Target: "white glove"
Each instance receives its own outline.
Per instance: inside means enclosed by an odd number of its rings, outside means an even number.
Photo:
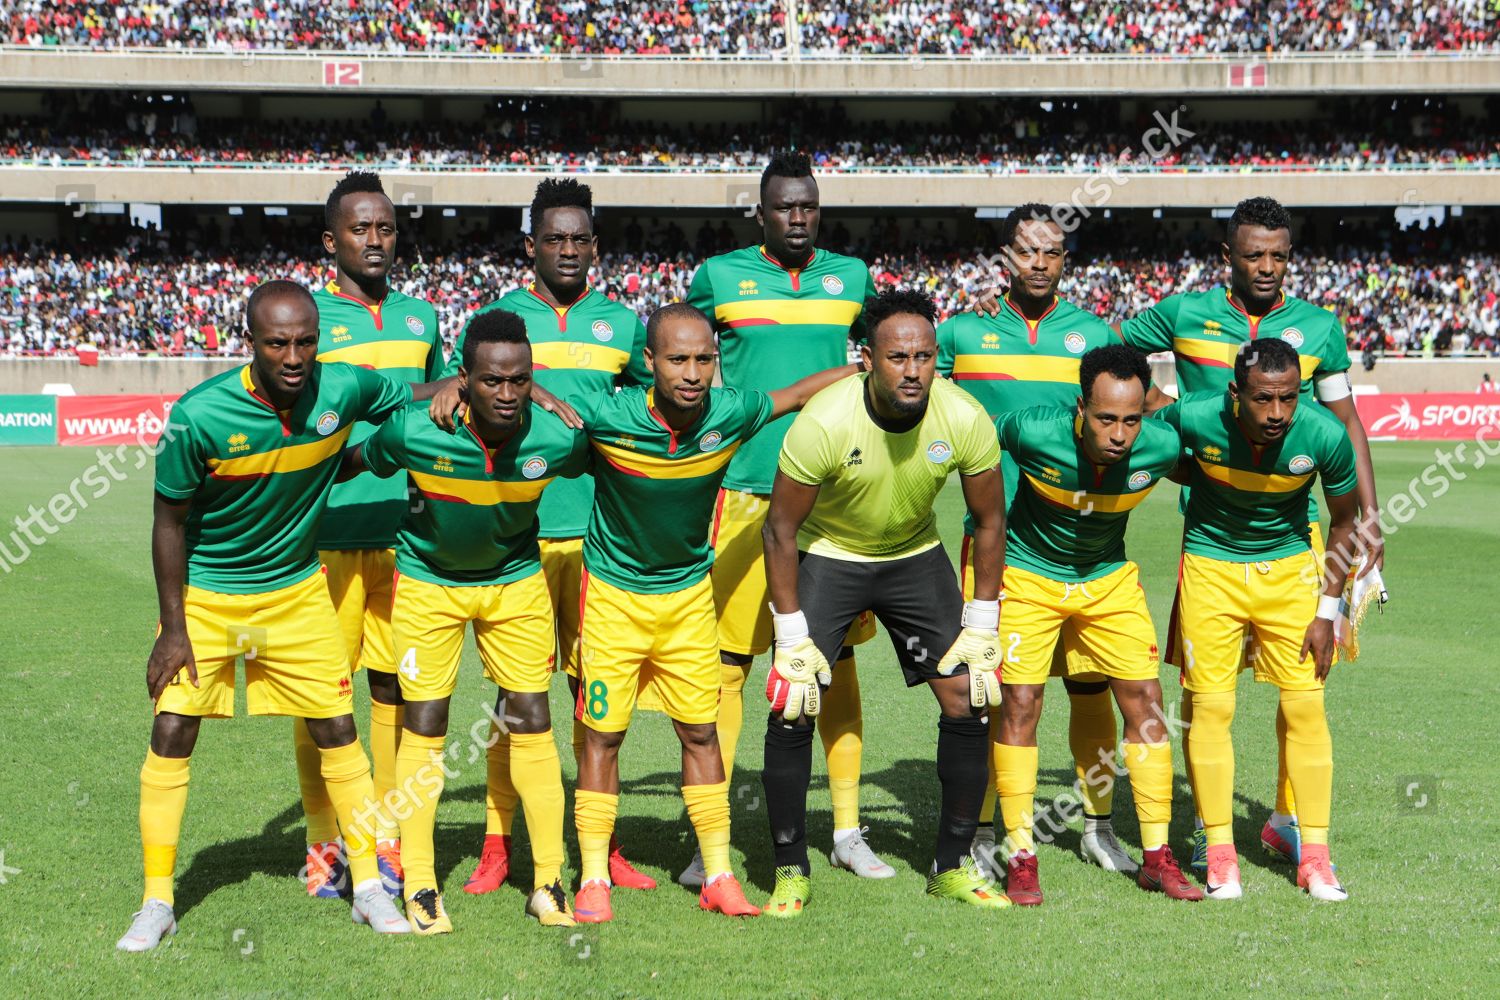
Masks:
[[[773,711],[780,711],[784,720],[793,721],[802,716],[816,717],[820,710],[820,686],[831,684],[831,669],[826,659],[811,639],[804,614],[800,611],[785,615],[778,614],[773,605],[772,612],[776,638],[772,664],[768,677],[766,694]]]
[[[970,701],[974,708],[997,707],[1001,701],[1001,684],[999,672],[1002,660],[998,634],[999,600],[990,602],[969,600],[965,605],[962,617],[962,631],[950,649],[939,662],[937,669],[941,676],[952,676],[962,665],[967,665],[970,684]]]

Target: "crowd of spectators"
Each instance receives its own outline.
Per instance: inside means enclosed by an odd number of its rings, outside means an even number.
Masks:
[[[91,0],[14,0],[0,14],[0,41],[25,45],[135,46],[218,49],[302,49],[380,52],[615,53],[714,55],[783,54],[788,46],[788,0],[680,0],[676,3],[603,0],[152,0],[103,4]],[[806,55],[881,54],[1193,53],[1379,49],[1415,51],[1490,48],[1498,42],[1489,0],[1133,0],[1104,4],[1072,0],[1036,3],[1019,0],[796,0],[792,38]]]

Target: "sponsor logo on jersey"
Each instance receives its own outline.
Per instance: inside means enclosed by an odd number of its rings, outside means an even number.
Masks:
[[[1211,334],[1215,334],[1221,331],[1222,327],[1219,322],[1211,320],[1205,320],[1203,326],[1205,333]]]
[[[953,450],[947,442],[942,440],[936,440],[929,445],[926,452],[928,460],[935,464],[942,464],[950,458]]]
[[[247,435],[240,433],[236,433],[228,436],[229,452],[233,454],[250,450]]]
[[[352,336],[349,331],[348,327],[344,325],[336,325],[329,330],[331,339],[334,343],[338,343],[351,340]]]
[[[1300,349],[1304,342],[1303,334],[1296,328],[1288,328],[1280,334],[1281,339],[1295,349]]]
[[[1306,455],[1297,455],[1290,460],[1288,464],[1289,471],[1294,474],[1305,474],[1312,471],[1315,463],[1311,457]]]
[[[1061,482],[1061,473],[1058,469],[1048,466],[1041,469],[1041,473],[1044,478],[1058,482]]]
[[[710,431],[703,436],[699,442],[700,451],[707,452],[714,450],[721,444],[723,439],[721,434],[717,431]]]
[[[341,676],[339,680],[339,693],[341,697],[352,694],[352,685],[349,676]]]
[[[837,275],[827,275],[822,280],[822,286],[825,292],[830,295],[838,295],[843,293],[845,287],[843,282]]]
[[[1217,446],[1209,445],[1201,449],[1201,456],[1208,460],[1218,462],[1222,455],[1222,451]]]
[[[636,438],[632,435],[627,434],[618,436],[614,439],[614,443],[619,446],[633,449],[636,443]]]
[[[415,316],[407,316],[405,322],[408,329],[413,335],[420,336],[424,335],[426,330],[425,325],[421,319]]]
[[[454,468],[451,457],[445,455],[441,455],[436,458],[433,466],[434,471],[450,473],[454,471]]]
[[[1086,346],[1086,340],[1082,334],[1075,331],[1071,331],[1065,336],[1063,342],[1065,347],[1070,353],[1077,354],[1081,354],[1084,350]]]
[[[522,473],[525,478],[531,480],[539,478],[545,474],[548,468],[547,462],[541,456],[533,456],[525,461],[521,468]]]
[[[1152,480],[1149,472],[1143,470],[1133,473],[1128,480],[1128,485],[1131,490],[1138,491],[1149,486]]]
[[[331,409],[322,413],[317,419],[315,426],[318,433],[323,436],[327,436],[331,434],[339,427],[340,419],[337,413]]]
[[[1000,345],[1000,338],[998,334],[992,333],[987,333],[982,336],[981,341],[982,347],[989,349],[998,349]]]
[[[743,296],[758,294],[757,282],[751,279],[740,280],[738,284],[739,294]]]
[[[608,342],[613,338],[614,334],[612,325],[608,322],[602,319],[596,321],[592,324],[591,331],[595,338],[601,342]]]
[[[843,464],[843,468],[849,468],[858,465],[862,465],[862,451],[858,448],[854,448],[849,454]]]

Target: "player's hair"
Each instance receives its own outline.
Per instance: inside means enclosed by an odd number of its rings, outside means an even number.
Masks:
[[[701,322],[712,332],[713,326],[707,315],[696,307],[684,302],[676,302],[661,306],[652,312],[646,323],[646,347],[654,353],[657,348],[657,341],[661,325],[668,320],[677,319],[689,319]]]
[[[1034,202],[1015,207],[1003,219],[1000,230],[1000,246],[1005,247],[1012,243],[1019,225],[1026,221],[1038,221],[1055,222],[1059,210],[1046,204]]]
[[[354,170],[347,173],[332,189],[325,204],[325,231],[334,232],[343,199],[350,194],[363,193],[386,195],[379,174],[371,171]]]
[[[294,281],[282,279],[273,279],[260,284],[251,292],[246,307],[246,326],[252,339],[256,332],[256,319],[261,308],[269,302],[285,297],[301,300],[311,307],[315,317],[317,313],[316,302],[306,287]]]
[[[518,314],[504,310],[491,310],[477,315],[470,320],[464,333],[464,342],[462,350],[462,366],[467,371],[473,371],[478,347],[483,344],[506,343],[527,345],[529,350],[529,342],[524,321]]]
[[[1253,197],[1239,202],[1226,224],[1226,242],[1232,242],[1239,226],[1254,226],[1273,231],[1285,228],[1290,232],[1292,221],[1289,213],[1277,200],[1267,197]]]
[[[914,290],[889,290],[877,296],[865,300],[863,316],[867,332],[868,341],[873,348],[876,331],[885,320],[898,315],[915,315],[923,318],[935,326],[937,313],[933,300],[925,293]]]
[[[539,183],[530,206],[530,225],[532,234],[537,233],[544,211],[557,208],[581,208],[588,217],[591,231],[593,227],[593,201],[590,187],[572,178],[549,178]]]
[[[1266,337],[1247,342],[1240,347],[1236,355],[1234,365],[1234,381],[1241,390],[1245,389],[1250,369],[1254,368],[1266,374],[1274,374],[1290,368],[1300,371],[1300,362],[1298,353],[1294,347],[1280,338]]]
[[[1144,355],[1125,344],[1112,344],[1091,350],[1082,356],[1080,367],[1080,390],[1085,403],[1090,400],[1093,386],[1099,375],[1106,374],[1120,381],[1139,379],[1144,393],[1151,385],[1150,367]]]
[[[811,178],[813,174],[811,158],[804,150],[787,150],[773,154],[762,173],[760,181],[760,199],[764,202],[767,186],[773,177],[794,178]]]

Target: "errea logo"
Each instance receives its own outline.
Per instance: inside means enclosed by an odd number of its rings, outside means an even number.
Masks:
[[[988,349],[998,349],[1000,345],[1000,338],[998,334],[990,332],[983,335],[981,339],[981,347]]]
[[[330,335],[332,342],[339,343],[353,339],[347,326],[343,325],[336,325],[330,329]]]
[[[451,457],[445,455],[441,455],[436,458],[433,467],[435,471],[449,473],[453,472],[454,468]]]
[[[751,279],[745,279],[738,282],[738,291],[741,296],[752,295],[758,294],[757,282]]]
[[[1212,320],[1205,320],[1203,324],[1203,329],[1206,334],[1216,334],[1221,332],[1222,326],[1219,322]]]
[[[227,440],[229,445],[229,453],[232,454],[248,451],[250,448],[247,435],[243,433],[236,433],[229,436]]]
[[[1048,466],[1041,469],[1041,474],[1044,478],[1061,483],[1061,473],[1058,469]]]
[[[1209,461],[1218,462],[1222,456],[1222,450],[1216,446],[1212,445],[1208,445],[1201,450],[1202,457]]]

